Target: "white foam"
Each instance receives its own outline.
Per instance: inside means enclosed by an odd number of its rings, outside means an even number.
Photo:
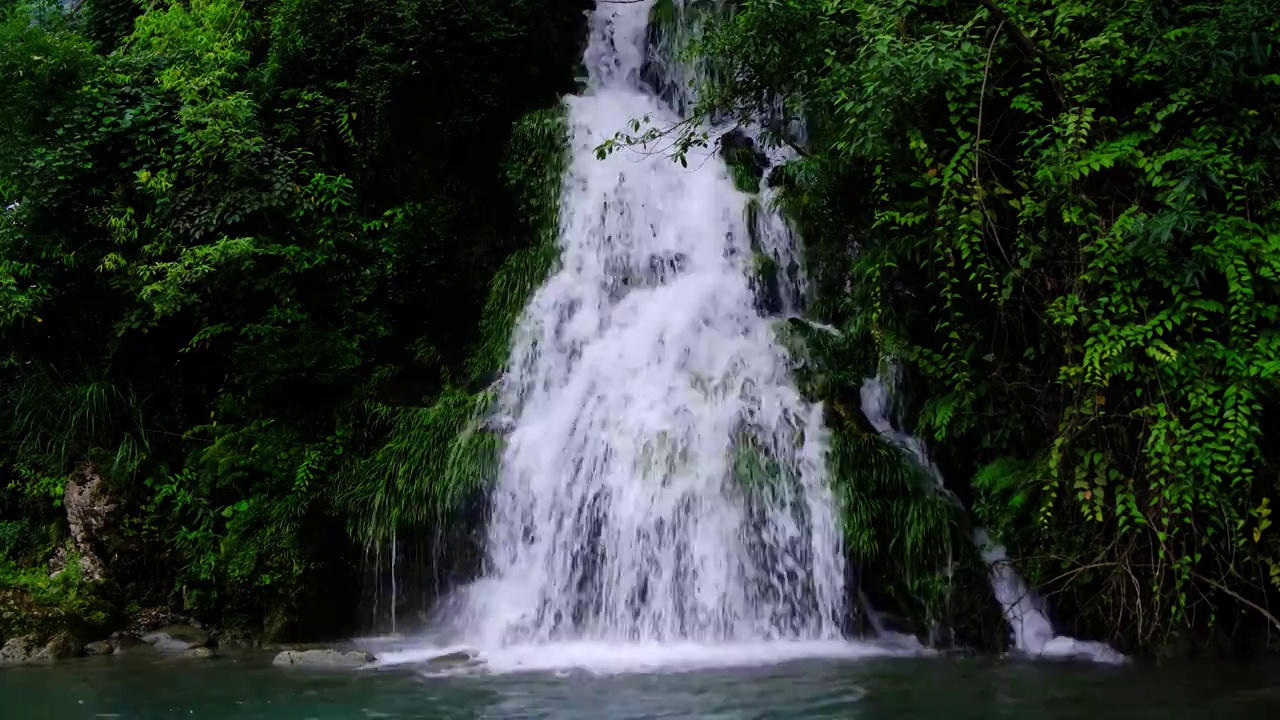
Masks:
[[[918,656],[925,652],[917,646],[887,642],[794,641],[712,643],[678,642],[615,643],[587,641],[570,641],[516,645],[477,651],[474,655],[479,662],[462,670],[468,673],[499,674],[577,671],[598,674],[681,672],[693,670],[766,666],[804,660],[854,660],[879,657],[899,657]],[[441,656],[468,649],[458,646],[433,648],[421,648],[384,654],[375,665],[379,667],[422,665],[429,672],[433,671],[430,661]],[[449,668],[443,668],[446,673],[454,672]]]
[[[600,160],[595,149],[635,119],[648,117],[659,127],[672,127],[682,119],[640,84],[651,2],[600,5],[591,17],[587,92],[568,99],[570,158],[560,209],[560,265],[529,301],[516,327],[508,367],[500,384],[499,412],[510,421],[486,530],[486,576],[457,593],[456,639],[480,648],[583,648],[582,656],[608,661],[609,655],[610,642],[671,642],[691,653],[688,643],[838,640],[845,607],[842,535],[825,472],[827,440],[820,407],[806,402],[793,385],[787,353],[775,343],[769,321],[758,312],[751,277],[754,234],[775,257],[792,258],[786,224],[765,209],[750,226],[747,195],[736,188],[723,158],[712,148],[694,148],[685,168],[663,153],[624,149]],[[746,479],[737,464],[744,454],[770,464],[764,478]],[[587,645],[526,645],[560,641],[595,641]],[[522,649],[490,658],[525,658]]]

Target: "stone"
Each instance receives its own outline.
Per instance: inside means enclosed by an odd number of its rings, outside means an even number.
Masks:
[[[236,627],[221,630],[212,634],[211,639],[213,644],[220,650],[244,651],[255,650],[261,647],[261,640],[254,632],[244,628]]]
[[[362,651],[352,651],[344,652],[333,649],[319,649],[321,650],[285,651],[280,653],[273,659],[273,665],[280,667],[290,667],[297,666],[317,668],[357,668],[373,662],[377,659],[370,653]]]
[[[83,646],[75,636],[68,632],[59,632],[46,643],[42,643],[37,636],[29,635],[9,639],[0,649],[0,666],[50,662],[78,657],[82,654]]]
[[[88,643],[84,646],[84,654],[88,656],[103,656],[115,654],[116,649],[111,640],[101,640]]]
[[[83,645],[80,640],[68,632],[60,632],[53,637],[37,655],[37,660],[49,660],[53,661],[69,659],[79,657],[83,651]]]
[[[213,658],[215,655],[214,651],[210,648],[206,647],[196,647],[183,651],[180,655],[180,657],[187,658],[204,659]]]
[[[431,658],[427,663],[430,668],[438,670],[441,669],[467,667],[480,664],[480,661],[473,652],[465,650],[460,650]]]
[[[0,666],[9,665],[25,664],[37,661],[37,656],[43,649],[37,639],[32,636],[10,638],[0,649]]]
[[[108,496],[102,479],[93,465],[86,463],[76,468],[67,481],[63,497],[71,538],[71,548],[59,547],[50,563],[53,577],[65,570],[71,552],[78,554],[83,579],[94,582],[101,581],[105,575],[105,567],[94,549],[109,524],[111,514],[116,510],[118,504]]]
[[[112,634],[108,640],[115,654],[127,651],[133,648],[144,647],[150,648],[150,646],[134,633],[121,631]]]
[[[154,647],[160,652],[168,654],[178,654],[192,648],[203,647],[207,646],[209,642],[209,633],[189,625],[167,625],[158,631],[141,636],[142,641]]]

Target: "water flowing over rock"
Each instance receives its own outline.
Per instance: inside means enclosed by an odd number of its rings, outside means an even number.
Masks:
[[[752,283],[753,234],[760,250],[796,256],[786,223],[766,208],[749,220],[748,196],[737,190],[723,159],[715,148],[695,148],[684,167],[659,150],[623,149],[599,160],[595,149],[634,119],[649,117],[659,129],[680,122],[677,113],[640,82],[651,2],[600,3],[591,18],[586,92],[568,99],[571,163],[563,185],[559,267],[530,301],[515,332],[507,373],[501,383],[501,414],[512,419],[491,506],[485,576],[456,597],[451,618],[464,642],[481,648],[545,641],[705,642],[839,639],[844,609],[844,561],[835,505],[824,475],[827,437],[820,408],[803,401],[790,378],[788,360],[758,310]],[[740,472],[744,457],[770,469],[757,478]],[[670,62],[649,65],[647,74],[678,68]]]
[[[210,635],[201,629],[188,625],[172,625],[142,636],[142,641],[152,646],[162,653],[173,654],[179,654],[191,649],[204,647],[209,643]]]
[[[984,528],[974,530],[973,540],[988,566],[992,592],[1000,605],[1013,638],[1013,647],[1021,653],[1035,657],[1054,658],[1080,658],[1113,663],[1123,662],[1126,658],[1105,643],[1080,640],[1056,633],[1046,613],[1043,600],[1030,588],[1007,557],[1005,548],[993,542]],[[962,502],[946,487],[941,471],[930,459],[927,448],[921,439],[899,429],[894,421],[891,389],[898,384],[899,368],[896,363],[888,361],[889,373],[866,380],[861,393],[863,413],[871,424],[882,436],[906,450],[926,470],[936,483],[936,491],[943,494],[962,509]]]

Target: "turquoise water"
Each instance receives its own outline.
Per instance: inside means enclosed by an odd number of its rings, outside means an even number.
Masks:
[[[637,719],[641,718],[730,720],[803,719],[880,720],[908,718],[959,720],[1001,718],[1173,719],[1202,718],[1237,720],[1280,718],[1280,672],[1264,666],[1210,665],[1170,668],[1095,666],[969,658],[877,658],[847,661],[804,661],[775,666],[689,672],[608,675],[542,673],[498,676],[429,677],[411,667],[377,671],[314,672],[272,668],[269,657],[184,662],[130,660],[126,658],[87,659],[51,667],[0,670],[0,719],[31,720],[181,718],[303,720],[395,718],[467,719],[480,718]]]

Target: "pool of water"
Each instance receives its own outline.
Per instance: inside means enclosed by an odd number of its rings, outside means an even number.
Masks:
[[[653,671],[602,674],[579,671],[544,671],[438,677],[412,664],[355,671],[303,671],[271,667],[269,655],[199,661],[115,658],[93,658],[52,666],[0,670],[0,719],[21,720],[184,718],[302,720],[397,718],[488,718],[629,719],[650,718],[858,720],[917,718],[956,720],[1002,718],[1156,719],[1207,718],[1235,720],[1280,718],[1280,671],[1263,665],[1211,665],[1157,668],[1134,664],[1123,666],[1037,662],[967,657],[875,657],[798,660],[774,665],[669,672]]]

